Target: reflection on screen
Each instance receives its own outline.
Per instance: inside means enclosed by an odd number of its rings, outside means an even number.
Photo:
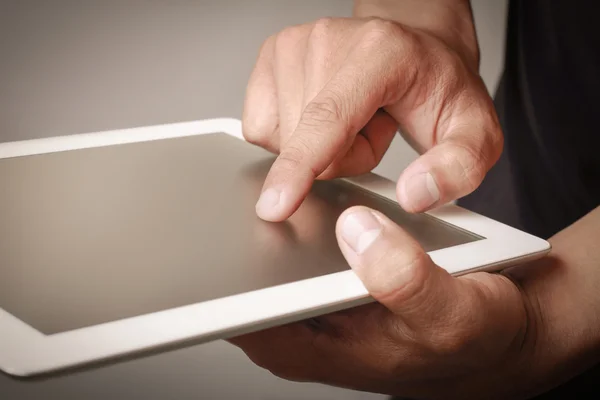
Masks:
[[[429,251],[475,241],[478,237],[424,215],[408,215],[392,202],[342,182],[317,182],[301,208],[285,223],[267,223],[255,217],[254,206],[273,156],[263,150],[223,134],[216,134],[105,147],[0,160],[0,187],[4,188],[0,210],[0,307],[47,335],[61,332],[341,271],[349,269],[337,246],[334,230],[336,219],[345,208],[361,204],[381,211],[406,229]]]

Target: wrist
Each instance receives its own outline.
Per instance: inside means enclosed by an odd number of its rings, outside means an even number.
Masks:
[[[479,67],[479,50],[471,8],[469,0],[355,0],[353,12],[353,16],[360,18],[379,18],[394,21],[406,26],[431,34],[441,40],[460,55],[477,72]]]
[[[600,224],[600,207],[550,239],[553,249],[549,257],[522,267],[514,268],[506,273],[521,289],[528,312],[528,327],[523,343],[519,379],[528,383],[527,387],[533,390],[532,395],[548,390],[565,382],[600,362],[600,314],[597,309],[600,302],[600,276],[597,271],[600,266],[600,253],[595,242]]]

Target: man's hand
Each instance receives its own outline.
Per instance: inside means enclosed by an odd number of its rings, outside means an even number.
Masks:
[[[316,321],[305,321],[250,334],[232,340],[258,365],[285,379],[318,382],[332,385],[417,399],[520,399],[529,398],[557,386],[598,363],[600,359],[600,315],[598,308],[600,293],[600,255],[597,238],[600,233],[600,207],[550,239],[553,247],[551,256],[498,274],[476,273],[454,278],[438,266],[408,234],[380,213],[363,207],[353,207],[339,218],[336,231],[339,245],[347,261],[378,303],[320,317]]]
[[[550,389],[600,361],[599,269],[600,259],[597,242],[600,226],[600,207],[552,238],[553,256],[500,274],[477,273],[455,278],[439,267],[407,233],[376,211],[360,207],[347,210],[338,221],[337,238],[344,256],[378,303],[318,318],[318,323],[296,323],[232,339],[254,362],[284,379],[321,382],[351,388],[415,398],[526,398]],[[378,164],[398,129],[422,155],[404,171],[397,184],[397,198],[406,211],[419,212],[465,195],[475,189],[501,154],[503,139],[491,100],[478,74],[478,51],[468,0],[356,0],[354,19],[322,19],[315,23],[289,28],[268,39],[262,48],[248,87],[243,124],[245,138],[280,155],[268,175],[256,212],[265,220],[278,221],[289,217],[299,206],[315,180],[367,172]]]
[[[464,40],[452,40],[438,35],[437,31],[374,18],[321,19],[315,23],[288,28],[264,42],[248,86],[243,119],[243,131],[247,140],[279,154],[266,180],[257,208],[258,215],[265,220],[280,221],[290,216],[302,202],[314,180],[366,173],[379,163],[399,128],[407,139],[422,155],[404,171],[398,182],[397,197],[404,210],[419,212],[466,195],[475,189],[501,153],[503,140],[492,102],[478,73],[478,57],[472,47],[464,45]]]
[[[286,379],[301,381],[313,381],[343,387],[415,398],[483,398],[494,393],[499,395],[518,388],[533,350],[528,328],[535,319],[526,299],[516,285],[505,276],[482,273],[456,278],[434,264],[425,251],[404,231],[380,213],[363,207],[348,209],[341,217],[337,227],[338,241],[344,256],[378,303],[318,318],[319,324],[297,323],[247,335],[231,340],[234,344],[242,348],[255,363]]]

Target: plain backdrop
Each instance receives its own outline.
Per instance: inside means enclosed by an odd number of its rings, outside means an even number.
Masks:
[[[241,117],[246,82],[261,43],[267,36],[289,25],[307,22],[323,16],[348,16],[353,2],[349,0],[258,1],[130,0],[87,1],[83,0],[0,0],[0,142],[219,117]],[[0,374],[0,399],[134,398],[215,399],[375,399],[379,396],[316,385],[285,382],[256,367],[236,349],[222,342],[216,342],[54,379],[37,382],[14,381]],[[501,69],[506,9],[506,0],[475,0],[473,4],[482,53],[481,71],[489,91],[494,91]],[[394,179],[416,155],[398,136],[376,172]]]

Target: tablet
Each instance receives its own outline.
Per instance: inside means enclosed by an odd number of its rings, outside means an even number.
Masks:
[[[29,376],[184,343],[196,343],[225,338],[363,304],[372,301],[363,285],[346,263],[338,247],[334,232],[335,222],[344,209],[359,204],[379,210],[412,234],[439,265],[456,275],[478,270],[492,271],[544,255],[549,249],[548,242],[450,204],[420,216],[406,213],[396,204],[394,183],[373,174],[350,179],[315,183],[306,201],[288,221],[277,223],[261,221],[253,208],[274,155],[242,140],[240,120],[217,119],[0,144],[0,186],[3,190],[0,211],[0,369],[12,375]]]

